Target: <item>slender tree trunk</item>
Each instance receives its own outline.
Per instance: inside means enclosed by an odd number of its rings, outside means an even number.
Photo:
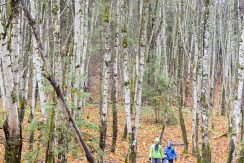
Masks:
[[[187,153],[188,151],[188,145],[186,129],[184,119],[182,110],[183,106],[183,86],[182,81],[183,83],[182,79],[183,80],[182,74],[182,70],[183,64],[182,66],[183,54],[182,47],[179,48],[178,57],[178,99],[179,115],[180,123],[182,134],[182,136],[184,144],[184,152],[182,153]]]
[[[128,15],[128,4],[125,2],[124,1],[123,8],[123,12],[124,14],[123,19],[122,36],[122,40],[121,44],[122,44],[123,64],[123,79],[124,97],[124,106],[126,114],[126,127],[125,127],[127,131],[126,133],[130,135],[131,135],[132,131],[131,111],[131,102],[130,89],[129,70],[128,65],[129,59],[128,48],[127,27],[127,23],[126,15]]]
[[[203,29],[204,27],[203,33],[204,37],[203,44],[203,49],[202,68],[202,86],[200,98],[201,111],[202,125],[202,142],[203,140],[202,147],[202,162],[206,162],[210,163],[211,161],[211,151],[210,144],[208,138],[208,118],[209,98],[209,91],[208,93],[209,87],[209,80],[208,82],[209,76],[209,40],[210,36],[209,29],[209,15],[210,9],[209,11],[210,5],[210,1],[206,0],[204,2],[204,6],[203,25]]]
[[[116,79],[118,74],[115,75],[115,69],[113,73],[113,78],[112,93],[111,97],[112,101],[113,118],[113,124],[112,126],[113,130],[112,143],[111,152],[113,152],[114,153],[116,149],[116,145],[118,133],[118,124],[117,120],[118,122],[117,115],[117,88],[119,87],[116,87],[117,82],[114,80],[118,80]],[[115,62],[114,64],[116,64]]]
[[[75,8],[74,23],[74,48],[75,66],[75,71],[72,73],[75,73],[75,77],[74,86],[75,90],[74,95],[74,104],[77,110],[79,101],[79,96],[81,76],[80,74],[81,60],[82,43],[83,39],[80,37],[82,37],[83,31],[82,32],[83,26],[81,27],[82,15],[83,10],[82,6],[83,4],[84,3],[79,0],[75,0],[74,3]]]
[[[54,163],[55,161],[53,147],[54,141],[54,137],[55,121],[55,107],[57,107],[56,103],[55,105],[56,99],[54,98],[56,98],[54,94],[52,95],[53,97],[53,106],[51,107],[50,116],[49,120],[47,121],[49,125],[48,126],[48,138],[46,150],[46,155],[45,162],[48,163]]]
[[[88,64],[87,57],[88,41],[88,20],[89,16],[88,14],[89,4],[89,0],[85,0],[84,11],[84,18],[83,22],[84,20],[83,26],[84,32],[83,45],[82,49],[83,47],[81,67],[80,71],[81,75],[81,93],[85,94],[83,93],[85,93],[84,87],[85,89],[85,83],[87,76],[86,71],[87,73],[86,68],[86,64]],[[82,97],[80,101],[79,108],[83,107],[85,102],[85,98],[83,97]],[[80,95],[83,96],[84,96],[85,95]]]
[[[102,99],[101,114],[101,118],[100,137],[100,147],[102,151],[104,151],[106,146],[106,142],[107,126],[107,122],[108,104],[108,92],[109,86],[110,68],[111,57],[110,40],[110,35],[109,37],[110,30],[110,26],[109,17],[110,19],[109,12],[110,14],[109,5],[109,1],[106,1],[103,18],[104,24],[104,41],[105,51],[103,65],[103,74],[102,93]]]
[[[228,159],[228,163],[232,163],[237,161],[236,158],[236,150],[237,142],[239,131],[239,126],[241,109],[242,95],[243,86],[244,80],[244,68],[243,70],[244,64],[244,41],[243,43],[244,37],[244,28],[242,24],[241,38],[242,42],[241,40],[239,51],[238,66],[237,72],[238,70],[238,75],[237,80],[238,78],[237,85],[238,87],[235,96],[233,112],[231,120],[231,138],[230,142]]]
[[[117,117],[118,101],[118,88],[119,84],[118,79],[118,69],[119,51],[120,48],[119,43],[119,29],[120,21],[119,17],[120,11],[120,3],[121,2],[117,1],[116,8],[116,22],[117,22],[115,38],[115,54],[113,66],[113,77],[112,94],[112,99],[113,117],[113,136],[112,143],[111,152],[115,152],[116,146],[117,137],[118,133]]]
[[[2,62],[0,59],[0,84],[1,94],[2,102],[2,106],[4,113],[6,110],[5,111],[6,108],[6,96],[4,84],[4,79],[2,66]],[[3,49],[0,49],[0,53],[5,53],[1,50]]]
[[[193,70],[193,76],[192,80],[193,86],[193,94],[192,92],[193,98],[193,110],[192,129],[192,149],[194,154],[197,158],[198,162],[200,162],[201,158],[199,149],[198,144],[198,137],[199,119],[199,106],[200,108],[199,99],[199,94],[201,86],[201,77],[198,72],[199,72],[200,65],[199,64],[199,48],[198,39],[199,37],[197,33],[198,16],[197,17],[198,12],[196,12],[194,22],[193,29],[193,33],[194,37],[191,39],[194,39],[194,46],[195,48],[194,53],[195,53],[194,57]],[[198,6],[196,1],[194,4],[195,6],[195,10],[198,10]]]
[[[36,74],[35,67],[33,67],[32,76],[32,100],[30,112],[29,118],[29,122],[31,123],[35,122],[33,121],[34,119],[34,115],[36,106],[36,102],[38,91],[38,89],[36,79]],[[30,131],[29,146],[29,150],[33,150],[34,144],[34,129],[31,129]]]
[[[144,70],[145,56],[147,45],[146,47],[147,35],[147,30],[146,25],[147,27],[148,9],[148,5],[147,0],[145,3],[144,0],[140,0],[139,5],[139,24],[140,28],[139,47],[139,63],[138,80],[136,101],[135,120],[135,125],[133,126],[131,139],[130,141],[130,145],[129,162],[132,163],[136,162],[137,152],[137,147],[138,141],[137,143],[138,138],[140,121],[140,114],[142,102],[142,94],[143,84]]]
[[[243,81],[242,91],[241,110],[241,117],[242,115],[241,119],[242,117],[241,126],[241,142],[240,155],[239,162],[237,163],[243,163],[244,161],[244,83]]]

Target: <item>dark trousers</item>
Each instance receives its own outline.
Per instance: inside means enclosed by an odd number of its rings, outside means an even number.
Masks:
[[[160,158],[152,158],[152,163],[160,163]]]
[[[168,159],[169,163],[173,163],[174,160],[169,160]]]

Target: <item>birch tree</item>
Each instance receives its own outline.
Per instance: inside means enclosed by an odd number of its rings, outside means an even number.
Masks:
[[[208,118],[209,98],[209,93],[208,91],[209,87],[209,83],[208,79],[209,75],[209,37],[210,39],[209,32],[209,20],[210,14],[209,16],[210,10],[210,1],[207,0],[203,2],[204,11],[203,18],[203,31],[204,39],[202,43],[203,43],[202,60],[202,73],[202,85],[200,99],[201,114],[202,122],[202,142],[203,140],[202,147],[202,161],[205,162],[211,162],[211,150],[208,138]]]
[[[111,152],[115,152],[116,144],[118,133],[118,121],[117,115],[118,103],[118,89],[119,85],[118,74],[118,67],[119,57],[120,43],[119,41],[120,37],[119,33],[120,21],[120,3],[121,2],[117,1],[116,6],[116,25],[115,42],[115,55],[113,58],[113,80],[111,100],[112,100],[113,116],[113,136],[112,143]]]
[[[75,107],[77,108],[80,106],[78,106],[80,98],[79,97],[79,93],[81,77],[81,73],[80,71],[81,65],[82,45],[82,41],[83,41],[82,37],[83,31],[82,32],[83,26],[82,27],[81,24],[83,14],[83,10],[82,5],[83,7],[83,2],[79,1],[80,0],[75,0],[74,4],[75,8],[74,23],[74,47],[75,65],[75,70],[73,70],[75,74],[75,78],[74,85],[75,89],[74,102]]]
[[[86,71],[87,73],[86,66],[87,68],[86,64],[88,64],[87,59],[88,40],[88,20],[89,16],[88,14],[89,4],[89,0],[87,0],[85,1],[84,10],[84,18],[83,22],[84,20],[83,27],[84,33],[82,54],[82,59],[80,72],[81,74],[81,93],[84,94],[85,83],[87,76]],[[80,105],[79,108],[83,107],[85,102],[85,101],[84,97],[82,97],[80,101]],[[85,95],[80,95],[83,96],[84,96]]]
[[[243,43],[244,37],[244,32],[243,23],[242,21],[241,28],[241,35],[238,59],[237,75],[238,75],[237,78],[236,85],[237,83],[237,90],[235,94],[234,95],[234,106],[231,121],[231,138],[230,142],[229,151],[228,161],[229,163],[236,162],[236,150],[237,146],[238,136],[240,130],[239,128],[239,124],[241,117],[241,107],[243,86],[244,78],[244,41]]]
[[[123,63],[123,79],[124,97],[124,106],[126,114],[126,127],[128,135],[131,136],[132,130],[131,107],[131,103],[130,88],[129,71],[128,64],[129,60],[128,47],[128,43],[127,30],[128,32],[127,25],[128,23],[126,15],[128,14],[128,4],[125,2],[124,1],[123,7],[123,11],[124,15],[122,17],[123,28],[122,29],[122,39],[121,43],[122,45]]]
[[[135,112],[135,122],[133,128],[133,133],[131,138],[130,145],[129,161],[132,162],[136,162],[138,138],[140,122],[140,114],[142,102],[142,90],[143,86],[144,68],[144,59],[146,51],[147,34],[146,32],[147,30],[146,25],[147,27],[148,6],[148,2],[143,0],[140,0],[139,5],[139,24],[140,28],[139,43],[139,61],[138,63],[139,65],[137,90]]]
[[[201,77],[198,72],[199,72],[200,67],[199,60],[200,53],[199,55],[199,32],[197,32],[198,27],[197,26],[199,21],[197,20],[199,19],[198,14],[199,10],[199,6],[197,2],[195,2],[194,5],[195,12],[194,17],[193,27],[194,51],[194,55],[193,72],[193,76],[192,80],[193,86],[193,110],[194,108],[193,112],[192,127],[193,127],[192,132],[192,146],[194,154],[198,159],[198,162],[200,162],[200,155],[198,145],[198,134],[199,116],[199,109],[200,105],[199,101],[199,97],[201,85]]]
[[[4,88],[4,79],[2,67],[2,60],[0,60],[1,64],[0,65],[0,83],[1,91],[2,105],[3,110],[5,111],[6,106],[5,102],[6,103],[5,86]],[[0,51],[0,53],[3,53],[3,51]]]
[[[110,15],[109,17],[110,10],[109,5],[110,7],[109,1],[106,1],[103,14],[104,32],[103,30],[104,42],[104,54],[103,67],[102,94],[101,116],[101,120],[100,137],[100,147],[104,152],[106,145],[107,125],[108,104],[108,98],[110,70],[111,55],[110,42],[110,19],[109,21]]]
[[[21,130],[19,121],[19,117],[17,104],[18,104],[17,92],[16,88],[14,84],[14,71],[13,64],[11,60],[11,54],[17,56],[11,53],[18,53],[18,51],[12,51],[13,44],[18,42],[9,40],[17,40],[19,35],[12,35],[11,32],[12,29],[7,27],[11,25],[13,29],[18,28],[18,24],[13,23],[18,22],[19,16],[18,11],[19,13],[18,4],[10,3],[8,7],[8,12],[10,12],[7,19],[11,18],[5,23],[9,23],[5,28],[1,27],[0,46],[1,52],[1,57],[3,69],[3,77],[4,75],[3,81],[6,92],[6,99],[5,103],[6,107],[6,113],[5,120],[3,125],[6,143],[5,146],[5,152],[4,161],[7,162],[16,162],[14,161],[20,162],[21,160],[22,141],[21,134]],[[2,30],[4,29],[6,33]],[[6,20],[1,20],[4,21]],[[17,46],[19,45],[14,45]]]

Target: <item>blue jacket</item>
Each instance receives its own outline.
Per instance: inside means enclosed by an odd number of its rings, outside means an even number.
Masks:
[[[171,143],[169,148],[168,145],[165,149],[165,155],[166,155],[168,160],[172,160],[176,159],[176,154],[175,150],[172,146]]]

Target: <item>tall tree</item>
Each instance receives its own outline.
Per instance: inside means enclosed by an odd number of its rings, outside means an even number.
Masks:
[[[241,104],[243,96],[242,93],[243,89],[244,77],[244,41],[243,43],[244,37],[244,31],[243,22],[241,22],[241,40],[239,49],[238,66],[236,70],[237,72],[237,81],[236,79],[237,90],[235,94],[234,95],[234,106],[231,121],[231,133],[229,150],[228,161],[229,163],[236,162],[236,154],[237,154],[236,150],[237,146],[238,136],[240,129],[239,130],[239,125],[241,118],[241,109],[242,105]]]
[[[108,98],[110,70],[111,55],[110,40],[110,14],[110,5],[109,1],[106,1],[103,14],[103,20],[104,26],[103,30],[104,44],[104,50],[103,69],[103,74],[102,79],[103,77],[102,84],[102,99],[101,114],[101,118],[100,137],[100,147],[104,152],[106,145],[107,125],[108,104]]]
[[[202,142],[203,140],[202,147],[202,162],[211,162],[211,151],[210,144],[208,138],[208,118],[209,98],[209,91],[208,93],[209,87],[209,60],[210,62],[209,53],[209,45],[210,31],[209,26],[210,8],[211,2],[208,0],[204,0],[203,5],[204,12],[203,13],[203,22],[202,26],[203,30],[203,37],[204,37],[202,41],[203,46],[202,57],[202,61],[201,65],[202,69],[202,85],[200,99],[201,114],[202,122]]]
[[[135,121],[132,131],[133,129],[133,133],[130,141],[130,145],[129,162],[136,162],[137,150],[138,138],[140,122],[140,114],[142,103],[142,97],[143,81],[145,65],[145,59],[147,43],[147,30],[148,10],[148,1],[140,0],[139,3],[139,25],[140,29],[138,49],[139,49],[138,53],[139,59],[139,63],[138,61],[139,67],[138,75],[137,79],[138,77],[137,83],[138,81],[137,87],[136,104],[135,109],[136,107],[135,116]]]
[[[118,89],[119,85],[118,74],[118,66],[119,56],[120,44],[119,39],[120,39],[119,35],[120,19],[120,3],[121,2],[117,1],[116,6],[116,24],[115,41],[115,54],[113,58],[113,78],[112,93],[111,97],[112,101],[113,115],[113,135],[111,151],[114,152],[115,152],[116,144],[118,133],[118,120],[117,116],[118,102]]]
[[[15,81],[14,74],[15,76],[13,64],[10,56],[18,56],[18,55],[19,51],[11,49],[18,43],[18,32],[19,12],[18,3],[14,3],[11,1],[6,1],[7,5],[7,12],[8,12],[6,20],[1,20],[7,24],[5,28],[1,27],[0,44],[2,65],[3,67],[3,73],[4,79],[3,81],[6,92],[6,114],[4,123],[3,128],[4,126],[4,131],[6,143],[5,148],[5,154],[4,158],[5,162],[20,162],[21,160],[22,141],[20,123],[19,124],[18,102],[17,87]],[[4,25],[1,22],[0,26]],[[9,25],[13,28],[8,28]],[[12,30],[15,31],[12,34]]]

